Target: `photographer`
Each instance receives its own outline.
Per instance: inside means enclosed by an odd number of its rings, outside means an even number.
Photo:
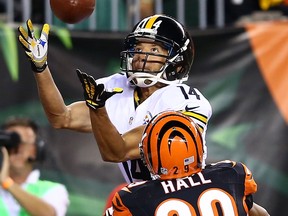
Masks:
[[[38,136],[38,127],[32,120],[24,118],[10,118],[2,126],[2,130],[0,133],[1,159],[2,165],[0,173],[0,183],[2,187],[0,187],[0,216],[7,216],[30,215],[37,216],[55,215],[59,216],[65,215],[69,204],[68,193],[64,185],[54,182],[39,180],[40,171],[34,168],[36,163],[41,160],[41,149],[44,143],[40,143]]]

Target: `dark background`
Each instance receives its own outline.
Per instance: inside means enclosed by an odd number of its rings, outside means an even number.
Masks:
[[[258,191],[254,198],[255,202],[265,207],[271,215],[287,215],[288,209],[286,203],[288,199],[288,176],[287,163],[288,143],[287,123],[275,103],[264,80],[252,49],[245,29],[236,27],[215,30],[191,31],[195,45],[195,59],[188,82],[192,86],[198,88],[211,102],[213,114],[208,126],[207,136],[208,154],[208,162],[229,159],[243,162],[250,168],[258,185]],[[103,162],[92,134],[79,133],[66,130],[56,130],[49,125],[39,101],[35,81],[25,54],[16,40],[10,44],[5,44],[5,34],[1,35],[0,70],[1,75],[0,84],[0,122],[4,121],[9,115],[23,115],[31,117],[43,127],[41,134],[46,143],[46,147],[49,156],[43,165],[43,177],[64,183],[69,190],[71,203],[68,215],[101,215],[108,195],[113,188],[124,181],[116,164]],[[72,47],[67,49],[56,30],[52,28],[49,41],[49,49],[48,62],[54,78],[67,104],[82,99],[82,88],[75,71],[78,68],[97,78],[109,75],[119,71],[119,56],[126,33],[114,33],[70,32],[65,40],[71,39]],[[279,58],[288,60],[287,53],[279,53]],[[8,64],[17,65],[16,69],[11,69]]]

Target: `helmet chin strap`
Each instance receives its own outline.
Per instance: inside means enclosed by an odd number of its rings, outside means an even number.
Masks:
[[[154,78],[157,78],[153,75],[150,75],[146,73],[138,72],[137,73],[133,73],[133,74],[129,76],[128,81],[132,81],[135,85],[142,88],[149,87],[155,85],[158,81],[159,80]]]
[[[154,79],[150,79],[146,77],[138,78],[140,77],[136,77],[132,78],[131,75],[128,79],[128,80],[133,82],[133,84],[141,88],[151,87],[152,86],[159,82],[165,84],[169,85],[174,84],[178,84],[182,83],[183,80],[180,80],[168,81],[161,78],[155,79],[155,77],[152,78]],[[145,84],[148,82],[150,82],[149,84]]]
[[[147,72],[128,72],[128,81],[141,88],[145,88],[150,87],[154,85],[159,82],[167,85],[174,84],[182,83],[184,81],[182,80],[177,80],[169,81],[165,79],[162,78],[166,69],[168,66],[169,65],[165,64],[157,75]]]
[[[165,84],[169,85],[174,84],[179,84],[183,82],[185,80],[177,80],[169,81],[153,75],[147,75],[147,73],[135,73],[131,75],[130,75],[128,79],[129,83],[131,81],[133,84],[137,86],[142,88],[149,87],[153,86],[154,85],[159,82]],[[138,76],[141,75],[143,76]]]

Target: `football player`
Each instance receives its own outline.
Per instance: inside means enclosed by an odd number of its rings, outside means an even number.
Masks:
[[[164,111],[152,118],[145,128],[139,148],[141,153],[141,158],[153,177],[153,180],[132,183],[124,187],[114,195],[111,208],[107,209],[106,216],[153,215],[183,215],[187,216],[214,215],[244,216],[248,215],[253,216],[265,216],[269,215],[265,209],[257,204],[253,203],[253,195],[257,190],[257,185],[253,178],[250,170],[242,163],[228,160],[208,165],[202,170],[202,164],[204,149],[202,138],[202,134],[198,125],[191,119],[179,112],[173,111]]]
[[[182,83],[187,80],[194,57],[194,47],[192,39],[189,34],[181,24],[173,18],[163,15],[153,15],[142,20],[135,26],[130,34],[125,38],[124,49],[121,53],[121,72],[107,77],[96,80],[90,75],[77,70],[77,74],[82,84],[84,91],[85,100],[66,105],[51,75],[47,62],[49,25],[45,23],[39,40],[35,38],[31,20],[27,20],[27,31],[20,25],[19,30],[19,40],[23,46],[31,62],[38,88],[40,99],[50,123],[56,128],[63,128],[94,133],[103,161],[118,162],[121,170],[127,182],[151,179],[149,172],[140,159],[138,146],[144,126],[152,117],[162,111],[169,110],[180,110],[195,120],[205,137],[208,121],[212,113],[210,103],[197,89]],[[122,138],[119,134],[124,134]]]

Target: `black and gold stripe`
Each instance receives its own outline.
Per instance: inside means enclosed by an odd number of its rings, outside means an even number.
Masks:
[[[192,118],[197,120],[201,122],[206,126],[208,123],[208,117],[202,114],[196,112],[190,111],[182,111],[183,114],[189,117],[193,117]],[[198,124],[199,128],[200,127],[202,133],[204,130],[203,126]]]
[[[152,29],[153,25],[159,16],[160,15],[155,15],[151,17],[147,22],[144,28],[148,29]]]

